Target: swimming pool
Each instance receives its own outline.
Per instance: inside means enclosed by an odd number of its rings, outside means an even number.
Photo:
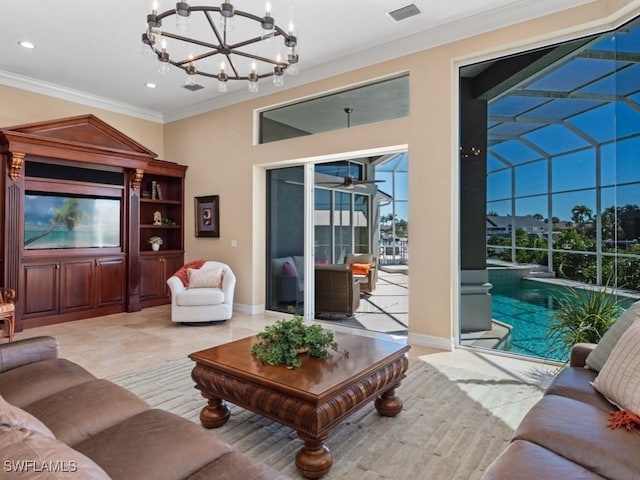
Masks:
[[[560,355],[552,353],[550,344],[545,338],[551,321],[551,317],[557,306],[554,296],[564,291],[564,287],[531,280],[523,279],[518,282],[503,284],[495,284],[491,290],[492,298],[492,315],[494,319],[513,327],[508,341],[498,347],[502,350],[525,355],[564,361],[567,360]],[[620,302],[623,307],[630,305],[634,301],[625,299]]]

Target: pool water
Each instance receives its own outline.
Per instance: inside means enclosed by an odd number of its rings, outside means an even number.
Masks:
[[[557,306],[554,296],[559,294],[564,288],[529,280],[523,280],[513,284],[500,284],[494,285],[491,291],[492,297],[492,314],[494,319],[512,326],[510,341],[505,345],[500,345],[500,349],[515,353],[561,361],[567,360],[567,355],[563,356],[557,353],[552,353],[551,345],[546,339],[548,328],[551,323],[551,317]]]

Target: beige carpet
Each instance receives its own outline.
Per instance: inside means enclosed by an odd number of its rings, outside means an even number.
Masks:
[[[333,467],[324,479],[388,479],[463,480],[478,479],[488,465],[506,445],[520,419],[542,395],[540,387],[512,380],[499,379],[447,366],[436,367],[419,360],[412,360],[406,378],[398,392],[404,402],[404,410],[395,418],[382,418],[371,404],[361,409],[334,430],[326,442],[334,457]],[[231,417],[225,425],[212,431],[238,450],[255,457],[295,479],[301,478],[294,465],[294,458],[302,443],[292,430],[231,404]],[[186,358],[168,362],[137,372],[117,376],[110,379],[142,397],[153,406],[167,410],[196,422],[204,401],[190,377],[192,362]]]

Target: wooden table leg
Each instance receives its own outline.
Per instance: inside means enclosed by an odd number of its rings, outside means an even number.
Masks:
[[[393,417],[399,414],[403,407],[403,402],[395,393],[396,388],[398,388],[400,384],[397,384],[392,387],[381,394],[375,401],[375,407],[382,416]]]
[[[210,395],[205,392],[201,392],[202,396],[208,400],[208,404],[204,407],[202,409],[200,413],[200,420],[203,426],[207,428],[215,428],[224,425],[230,417],[230,408],[225,404],[221,398]]]
[[[298,436],[306,443],[297,454],[295,463],[299,471],[305,478],[314,479],[320,478],[330,471],[333,461],[332,455],[328,447],[322,442],[327,438],[328,433],[319,438],[311,438],[298,431]]]

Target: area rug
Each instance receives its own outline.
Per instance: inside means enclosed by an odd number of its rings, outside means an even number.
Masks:
[[[479,478],[490,463],[506,446],[513,433],[513,429],[528,410],[543,394],[540,387],[518,381],[499,379],[451,367],[435,366],[413,358],[398,393],[404,401],[404,410],[396,418],[386,418],[379,415],[371,403],[355,413],[333,431],[326,442],[333,454],[333,468],[324,478],[328,480],[361,479],[373,480],[384,479],[474,480]],[[231,405],[231,417],[225,425],[211,431],[239,451],[256,458],[294,479],[302,479],[294,464],[295,454],[303,445],[294,431],[239,407]],[[111,379],[144,399],[154,407],[170,411],[199,424],[199,413],[205,402],[189,376],[194,363],[187,358],[163,363],[137,372],[115,376]]]

